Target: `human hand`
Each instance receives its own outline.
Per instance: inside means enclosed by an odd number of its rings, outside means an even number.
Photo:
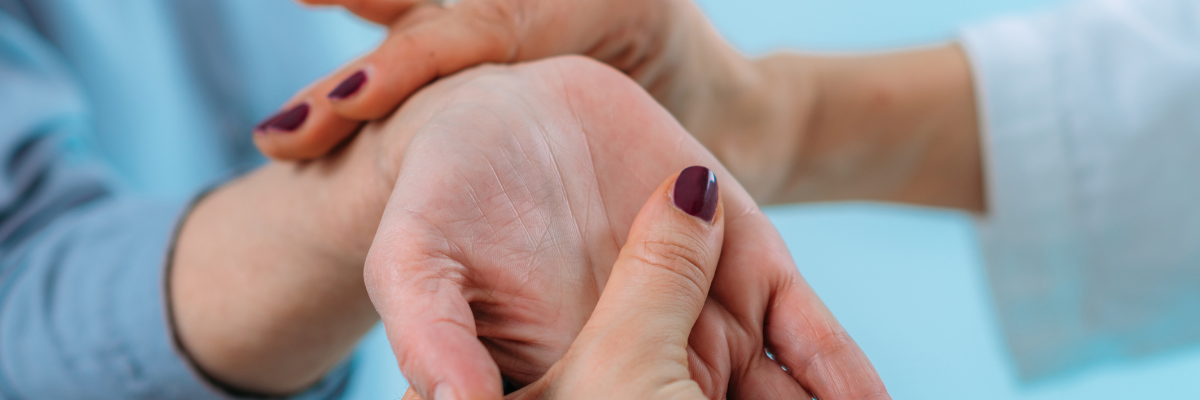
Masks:
[[[716,178],[706,167],[694,166],[663,182],[652,194],[637,216],[593,313],[562,359],[558,361],[538,380],[511,395],[508,399],[583,399],[587,398],[658,399],[705,399],[698,383],[690,378],[688,354],[689,334],[702,310],[719,260],[724,230],[724,214],[720,206]],[[410,387],[403,400],[419,400],[420,396]]]
[[[519,383],[535,382],[566,354],[595,307],[638,209],[662,177],[690,165],[709,165],[721,181],[727,234],[712,290],[688,341],[690,374],[708,397],[857,399],[888,397],[882,383],[867,359],[800,276],[778,234],[747,193],[712,156],[648,95],[619,72],[584,58],[565,57],[512,67],[481,67],[441,81],[418,93],[386,123],[368,126],[361,134],[372,137],[389,132],[411,132],[395,187],[369,254],[365,274],[369,293],[383,319],[402,371],[418,391],[453,390],[459,399],[499,398],[501,373]]]
[[[550,0],[464,0],[449,8],[424,0],[299,0],[308,4],[340,5],[365,18],[388,27],[389,37],[373,52],[349,64],[294,96],[278,115],[268,118],[256,131],[255,142],[264,153],[277,159],[304,159],[322,156],[356,129],[362,121],[383,118],[419,88],[436,79],[479,64],[523,62],[567,53],[590,56],[625,72],[645,88],[706,143],[703,124],[690,125],[690,121],[729,109],[727,100],[735,96],[741,80],[753,74],[753,67],[717,35],[694,4],[687,0],[584,0],[567,2]],[[710,107],[718,100],[725,100],[722,107]]]
[[[306,3],[340,5],[368,19],[390,26],[391,35],[377,50],[294,96],[282,112],[264,122],[254,140],[266,155],[279,159],[306,159],[322,155],[361,125],[359,121],[385,115],[417,88],[434,79],[480,63],[525,61],[560,54],[583,54],[609,64],[633,77],[728,168],[761,204],[848,200],[868,200],[985,211],[978,119],[970,69],[962,49],[953,43],[914,50],[850,56],[823,56],[782,52],[754,60],[742,57],[721,38],[689,0],[584,0],[569,2],[546,0],[468,0],[449,8],[418,0],[299,0]]]

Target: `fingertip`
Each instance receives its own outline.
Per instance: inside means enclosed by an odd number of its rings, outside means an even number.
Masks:
[[[325,95],[325,99],[334,113],[346,119],[364,121],[384,118],[398,108],[405,100],[422,86],[436,78],[436,73],[414,69],[413,63],[386,61],[386,56],[379,54],[384,51],[382,44],[380,49],[357,62],[355,68],[328,79],[328,84],[331,88]],[[387,68],[377,68],[376,65],[383,65]]]
[[[417,7],[409,13],[423,16],[415,21],[403,21],[403,26],[393,26],[392,33],[372,52],[356,63],[356,69],[341,75],[330,85],[330,89],[345,86],[331,97],[331,106],[337,114],[352,120],[371,120],[381,118],[392,112],[417,90],[435,80],[481,64],[512,61],[517,47],[513,33],[507,28],[498,28],[496,23],[483,23],[467,9],[456,9],[452,12],[435,5]]]
[[[681,171],[675,178],[671,193],[672,203],[680,210],[692,216],[712,224],[717,211],[720,207],[719,197],[719,187],[716,176],[709,168],[702,166],[691,166]]]
[[[430,56],[426,54],[416,54],[410,49],[421,45],[414,40],[406,40],[407,32],[402,32],[389,37],[375,51],[359,60],[353,69],[329,79],[329,91],[323,94],[334,112],[344,118],[355,120],[372,120],[385,117],[401,105],[405,99],[421,87],[437,78],[437,70],[433,68],[428,60],[420,61]]]
[[[639,309],[643,311],[631,317],[642,321],[627,326],[646,332],[674,332],[679,340],[687,341],[687,334],[701,312],[719,261],[724,234],[723,214],[716,191],[715,179],[706,167],[691,167],[664,180],[647,201],[633,222],[627,242],[621,251],[592,319],[600,321],[630,319],[627,309]]]
[[[391,341],[401,370],[414,388],[426,398],[460,400],[486,400],[501,399],[503,391],[499,369],[490,357],[486,349],[476,337],[456,328],[443,329],[447,325],[434,323],[425,328],[411,326],[401,327],[411,331],[422,330],[423,332],[411,332]]]
[[[350,98],[359,92],[362,87],[367,81],[369,76],[366,68],[361,68],[341,80],[326,96],[330,101],[334,103]]]
[[[797,276],[784,286],[772,304],[766,328],[767,340],[774,352],[775,358],[780,364],[788,367],[788,373],[814,395],[823,399],[890,399],[885,386],[867,356],[806,283]]]
[[[434,390],[434,400],[459,400],[460,398],[455,390],[452,385],[444,382],[437,386]]]
[[[675,261],[688,261],[703,270],[710,284],[718,262],[724,234],[724,215],[716,176],[711,169],[700,165],[688,167],[665,180],[642,208],[631,227],[627,247],[631,244],[638,245],[627,250],[631,253],[656,251],[648,248],[646,244],[666,244],[691,254],[687,259]]]
[[[326,111],[311,108],[306,122],[294,130],[288,131],[276,129],[255,129],[253,136],[254,143],[263,154],[269,158],[279,160],[308,160],[322,157],[334,150],[341,142],[356,131],[363,123],[345,119]]]
[[[425,278],[411,274],[402,274],[397,285],[372,292],[371,296],[380,311],[389,340],[401,371],[413,387],[425,398],[440,399],[451,395],[460,400],[500,399],[502,395],[501,377],[499,369],[486,348],[478,338],[471,307],[462,292],[462,288],[453,282],[439,278]],[[429,265],[413,265],[414,271],[428,271],[436,268]]]
[[[280,160],[306,160],[318,158],[327,154],[360,128],[363,122],[346,118],[335,113],[324,96],[313,96],[312,92],[322,89],[321,85],[305,90],[298,99],[291,102],[277,113],[267,117],[254,128],[253,141],[260,151],[269,158]]]

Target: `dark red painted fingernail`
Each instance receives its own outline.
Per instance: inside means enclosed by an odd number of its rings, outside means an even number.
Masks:
[[[357,93],[365,82],[367,78],[365,71],[359,70],[345,79],[326,96],[329,98],[335,100],[339,100],[347,98]]]
[[[289,132],[295,130],[304,123],[309,114],[310,106],[306,103],[302,103],[290,109],[278,113],[266,119],[256,126],[256,132],[264,133],[270,131],[276,131]]]
[[[714,217],[718,202],[718,184],[714,173],[706,167],[700,166],[693,166],[685,169],[679,174],[673,189],[673,202],[681,210],[691,215],[711,223]]]

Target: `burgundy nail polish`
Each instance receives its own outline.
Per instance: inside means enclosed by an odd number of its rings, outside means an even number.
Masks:
[[[714,217],[718,202],[718,186],[715,175],[708,168],[701,166],[693,166],[685,169],[679,174],[673,189],[673,201],[678,208],[687,213],[711,223]]]
[[[359,70],[345,79],[326,96],[329,98],[335,100],[339,100],[347,98],[358,92],[367,79],[367,76],[363,70]]]
[[[306,103],[302,103],[290,109],[278,113],[268,118],[256,126],[256,132],[281,131],[286,132],[293,131],[303,124],[309,114],[310,106]]]

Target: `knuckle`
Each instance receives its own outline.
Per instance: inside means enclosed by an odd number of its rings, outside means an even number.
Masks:
[[[855,345],[848,332],[843,329],[828,327],[821,332],[816,333],[812,346],[813,350],[809,356],[798,359],[785,359],[784,361],[791,365],[799,374],[805,374],[815,366],[844,357],[848,351],[852,351]],[[780,354],[787,358],[793,358],[786,354]]]
[[[472,18],[479,22],[475,27],[484,31],[487,35],[481,36],[494,41],[489,48],[504,52],[503,57],[508,61],[515,57],[519,43],[518,28],[521,22],[523,5],[519,0],[495,0],[475,3],[476,5],[467,11]]]
[[[666,273],[675,277],[667,282],[675,282],[689,290],[695,290],[700,296],[706,292],[711,273],[706,266],[710,264],[707,256],[700,250],[700,242],[689,239],[687,240],[649,240],[641,243],[639,251],[635,252],[633,256],[646,268],[661,273]]]
[[[832,329],[826,332],[818,338],[818,345],[825,350],[826,354],[842,354],[854,347],[854,342],[847,331],[843,329]]]

